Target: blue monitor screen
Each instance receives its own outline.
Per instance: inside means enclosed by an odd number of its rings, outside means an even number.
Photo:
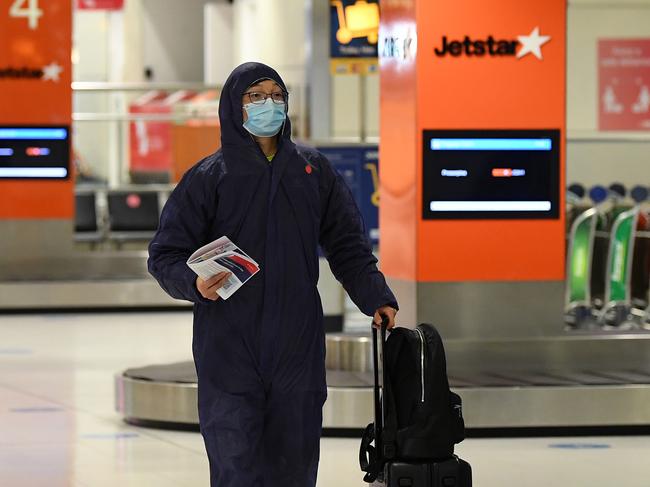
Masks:
[[[0,179],[67,179],[69,175],[70,158],[69,127],[65,126],[0,126]]]
[[[423,219],[559,219],[560,130],[424,130],[423,138]]]

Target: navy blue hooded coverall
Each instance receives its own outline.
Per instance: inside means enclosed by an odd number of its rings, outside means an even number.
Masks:
[[[159,228],[149,247],[149,271],[172,297],[194,302],[193,354],[198,376],[199,421],[209,460],[212,487],[308,487],[316,484],[323,406],[326,396],[325,369],[325,347],[322,306],[317,289],[319,243],[327,257],[332,270],[359,308],[369,316],[383,305],[398,306],[378,269],[359,213],[350,191],[323,155],[314,150],[297,146],[290,140],[291,128],[288,117],[279,135],[278,150],[271,164],[248,132],[243,128],[242,95],[250,85],[262,79],[271,79],[287,90],[276,70],[259,63],[245,63],[234,70],[223,87],[219,109],[222,149],[191,167],[174,190],[162,212]],[[196,275],[186,266],[186,260],[197,248],[225,235],[260,264],[262,270],[227,300],[210,301],[202,297],[195,286]]]

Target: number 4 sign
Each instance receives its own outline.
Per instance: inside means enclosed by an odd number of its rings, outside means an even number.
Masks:
[[[39,20],[43,15],[43,10],[39,9],[38,0],[14,0],[14,1],[9,10],[9,16],[16,18],[26,18],[30,29],[34,30],[38,28]]]
[[[0,0],[0,101],[0,125],[15,124],[29,125],[40,124],[51,124],[66,125],[70,124],[71,100],[71,81],[72,0]]]

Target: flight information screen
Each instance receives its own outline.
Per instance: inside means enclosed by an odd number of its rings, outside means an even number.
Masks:
[[[555,219],[559,217],[560,143],[560,130],[424,130],[423,135],[423,219]]]
[[[69,177],[70,154],[69,127],[59,126],[34,126],[26,127],[0,126],[0,179],[65,179]]]

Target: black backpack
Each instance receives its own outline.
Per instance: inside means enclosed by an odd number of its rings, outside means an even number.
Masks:
[[[433,325],[421,323],[416,329],[394,328],[387,340],[385,326],[381,328],[382,342],[382,392],[380,398],[379,385],[377,331],[373,327],[373,344],[375,376],[375,422],[368,425],[363,435],[359,456],[361,470],[367,473],[363,480],[370,483],[379,478],[386,462],[437,462],[453,458],[454,446],[465,438],[461,397],[449,390],[446,368],[446,360],[442,339]]]

